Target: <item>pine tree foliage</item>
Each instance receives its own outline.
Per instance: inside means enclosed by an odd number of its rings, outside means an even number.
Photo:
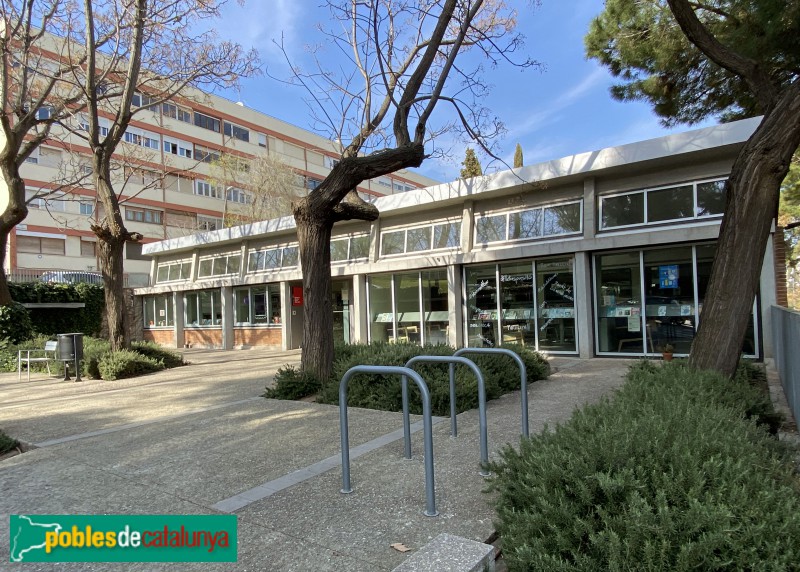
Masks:
[[[464,179],[482,176],[483,174],[481,165],[473,148],[466,148],[465,157],[462,163],[462,168],[460,172],[460,178]]]
[[[521,144],[517,143],[515,150],[513,166],[516,168],[522,167],[524,162],[522,149]]]

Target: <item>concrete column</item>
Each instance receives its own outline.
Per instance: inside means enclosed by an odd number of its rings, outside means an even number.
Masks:
[[[761,357],[765,359],[774,359],[774,345],[772,331],[771,306],[777,305],[775,277],[774,234],[771,234],[768,240],[760,275],[760,305],[759,309],[760,317],[758,324],[763,342],[763,354]]]
[[[576,333],[578,341],[578,350],[580,358],[591,358],[594,354],[594,317],[592,311],[592,282],[591,257],[585,252],[576,252],[574,263],[575,296],[576,314]]]
[[[283,281],[280,284],[281,312],[281,345],[283,352],[291,348],[291,320],[291,290],[289,282]]]
[[[448,292],[448,318],[449,322],[448,335],[448,344],[457,348],[464,347],[464,314],[462,300],[462,269],[460,265],[449,265],[447,268]]]
[[[233,349],[234,345],[234,333],[233,329],[234,319],[234,312],[233,291],[231,286],[222,286],[221,291],[222,317],[222,345],[223,349],[228,350]]]
[[[370,243],[369,254],[369,262],[373,263],[378,261],[380,254],[380,242],[381,228],[380,219],[376,219],[370,226],[370,235],[369,239]]]
[[[463,253],[468,253],[472,251],[474,239],[474,201],[465,201],[463,206],[461,228],[461,249]]]
[[[585,239],[591,239],[595,237],[597,228],[597,221],[595,180],[592,176],[584,180],[583,213],[583,234]]]
[[[353,282],[351,298],[353,307],[353,314],[351,317],[351,322],[353,326],[353,343],[367,343],[368,339],[369,325],[369,315],[367,303],[367,286],[366,275],[361,274],[357,274],[352,277]]]
[[[184,327],[185,329],[185,313],[183,292],[177,291],[173,293],[174,336],[173,337],[177,348],[183,348],[185,344]]]

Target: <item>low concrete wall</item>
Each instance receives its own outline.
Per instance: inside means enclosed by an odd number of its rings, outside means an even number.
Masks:
[[[771,306],[771,312],[775,359],[775,364],[780,376],[786,398],[796,420],[800,420],[800,313],[783,307]]]

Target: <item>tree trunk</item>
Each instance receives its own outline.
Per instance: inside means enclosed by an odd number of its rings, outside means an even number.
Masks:
[[[99,262],[103,278],[104,288],[105,309],[107,320],[108,332],[112,350],[118,350],[128,348],[130,344],[127,326],[128,317],[124,297],[123,251],[125,239],[111,236],[101,236],[99,242]]]
[[[800,83],[785,89],[777,104],[766,116],[740,152],[733,166],[727,186],[727,200],[708,288],[703,305],[698,331],[691,348],[689,364],[695,368],[715,370],[729,377],[735,373],[759,281],[761,269],[771,226],[777,212],[780,185],[788,172],[792,155],[800,144]]]
[[[295,209],[303,281],[304,311],[301,367],[324,383],[330,378],[334,354],[333,329],[333,317],[330,299],[331,283],[330,260],[330,240],[333,222],[325,217],[312,212],[304,200]]]
[[[21,177],[14,158],[0,157],[0,171],[7,186],[8,204],[0,216],[0,306],[6,306],[11,304],[12,300],[3,262],[7,250],[9,237],[13,228],[26,218],[28,212],[25,201],[25,182]]]

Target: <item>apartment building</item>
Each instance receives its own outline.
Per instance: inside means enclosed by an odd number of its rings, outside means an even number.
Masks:
[[[115,173],[117,190],[122,192],[121,206],[127,229],[144,235],[142,243],[128,243],[125,250],[125,269],[129,286],[146,286],[151,268],[150,257],[141,253],[143,244],[223,228],[227,219],[249,220],[252,192],[231,182],[222,184],[213,164],[222,154],[240,159],[246,170],[248,160],[263,154],[279,159],[295,172],[295,195],[311,192],[320,184],[340,156],[337,144],[316,134],[224,98],[198,91],[155,106],[146,94],[136,94],[134,104],[145,109],[136,114],[118,150],[119,160]],[[22,169],[29,200],[29,215],[12,233],[4,262],[7,273],[32,276],[48,270],[94,271],[98,269],[96,238],[89,227],[100,207],[92,186],[88,148],[74,135],[54,127],[53,136],[32,155]],[[367,200],[428,186],[436,181],[415,173],[405,171],[364,182],[357,191]],[[78,113],[75,118],[78,128],[83,121]],[[101,131],[110,124],[101,118]]]

